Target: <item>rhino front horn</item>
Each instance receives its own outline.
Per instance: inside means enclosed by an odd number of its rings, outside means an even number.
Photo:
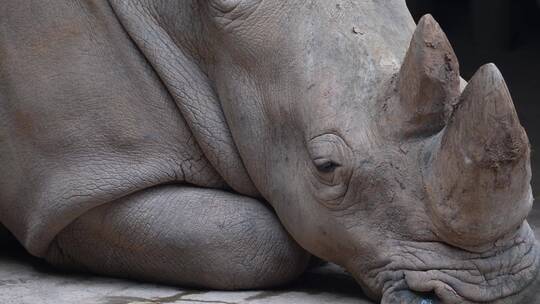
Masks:
[[[439,235],[448,242],[459,247],[474,248],[492,243],[519,228],[530,211],[533,201],[530,184],[531,175],[530,166],[530,148],[528,138],[520,123],[507,87],[501,74],[495,65],[489,64],[480,68],[465,89],[445,130],[438,137],[433,151],[426,182],[431,201],[429,206]]]
[[[400,100],[395,118],[403,122],[401,129],[407,137],[428,134],[433,134],[441,130],[447,122],[453,104],[460,95],[460,86],[459,63],[449,41],[437,22],[429,15],[425,15],[419,22],[399,73],[398,86]]]

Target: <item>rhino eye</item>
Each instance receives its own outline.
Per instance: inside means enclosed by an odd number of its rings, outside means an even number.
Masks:
[[[337,168],[341,166],[341,164],[331,160],[323,158],[318,158],[320,159],[315,159],[313,162],[318,171],[322,173],[333,173]]]
[[[327,133],[316,136],[307,141],[307,146],[309,155],[311,162],[309,168],[313,174],[310,174],[308,180],[314,196],[319,202],[330,208],[341,208],[343,199],[348,191],[349,181],[352,175],[352,163],[354,155],[352,151],[340,135],[331,133]]]
[[[308,149],[313,166],[313,170],[319,181],[326,185],[336,185],[345,182],[345,180],[343,175],[348,173],[351,159],[351,151],[341,137],[335,134],[323,134],[311,139],[308,143]]]

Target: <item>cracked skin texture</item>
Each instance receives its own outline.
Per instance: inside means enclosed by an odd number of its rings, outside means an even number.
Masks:
[[[428,15],[416,28],[404,1],[158,0],[1,1],[0,32],[0,197],[0,220],[30,252],[58,267],[177,285],[222,289],[245,289],[278,286],[295,279],[306,269],[311,254],[346,267],[369,296],[384,303],[415,303],[432,294],[444,303],[521,303],[536,295],[532,283],[538,274],[540,253],[533,233],[524,219],[531,208],[529,147],[500,72],[492,65],[483,66],[464,90],[456,57],[438,24]],[[497,169],[480,165],[482,157],[497,158]]]

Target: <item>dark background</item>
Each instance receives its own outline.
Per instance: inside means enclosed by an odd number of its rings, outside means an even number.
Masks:
[[[424,14],[431,13],[442,26],[453,46],[460,61],[462,77],[468,80],[481,65],[492,62],[498,66],[505,78],[509,87],[522,124],[527,130],[533,148],[533,187],[535,196],[540,196],[540,42],[540,0],[408,0],[407,3],[416,21]],[[540,212],[540,201],[537,200],[536,209]]]

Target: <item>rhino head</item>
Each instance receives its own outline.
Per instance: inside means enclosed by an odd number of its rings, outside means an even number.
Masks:
[[[249,176],[263,197],[271,203],[283,224],[296,241],[313,254],[343,266],[354,276],[367,294],[386,303],[420,303],[432,295],[444,303],[514,303],[522,299],[538,274],[540,253],[532,231],[525,219],[532,206],[529,140],[518,119],[507,87],[497,68],[491,64],[481,67],[468,84],[460,78],[458,61],[444,33],[431,16],[424,16],[416,27],[403,0],[339,1],[209,0],[202,7],[209,42],[208,73],[213,81],[234,139]]]

